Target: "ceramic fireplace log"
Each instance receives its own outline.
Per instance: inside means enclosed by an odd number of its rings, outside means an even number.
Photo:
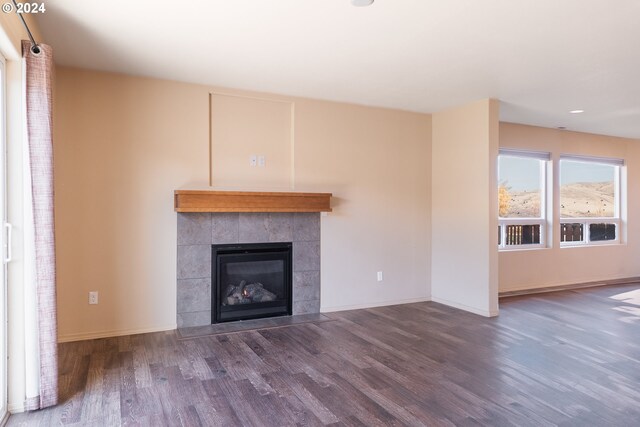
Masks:
[[[277,295],[264,288],[263,284],[258,282],[249,284],[248,285],[244,279],[238,285],[229,284],[225,292],[225,303],[222,305],[231,305],[255,303],[272,301],[276,300]]]

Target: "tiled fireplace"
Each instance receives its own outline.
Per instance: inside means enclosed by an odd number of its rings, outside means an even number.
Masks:
[[[179,213],[177,220],[177,323],[179,328],[208,325],[212,323],[212,244],[245,243],[292,242],[293,246],[292,291],[293,314],[306,314],[319,313],[320,305],[320,213],[271,213],[265,212],[253,213],[195,212]]]

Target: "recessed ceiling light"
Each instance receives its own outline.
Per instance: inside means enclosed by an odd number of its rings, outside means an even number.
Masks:
[[[351,0],[352,5],[356,6],[357,7],[369,6],[369,5],[373,4],[374,0]]]
[[[575,110],[571,110],[570,113],[573,114],[579,114],[584,112],[585,111],[581,109],[577,109]]]

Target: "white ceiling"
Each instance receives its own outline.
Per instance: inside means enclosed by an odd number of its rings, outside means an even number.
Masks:
[[[57,0],[46,3],[47,12],[37,17],[46,42],[53,46],[57,64],[221,86],[425,112],[434,112],[491,96],[502,101],[501,120],[636,138],[640,138],[640,0],[378,0],[370,7],[354,7],[346,0]],[[568,114],[573,109],[585,109],[585,114]]]

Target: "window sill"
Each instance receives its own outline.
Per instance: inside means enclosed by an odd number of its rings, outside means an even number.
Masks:
[[[626,243],[622,243],[617,241],[615,242],[598,243],[594,244],[592,243],[588,244],[584,244],[564,245],[560,245],[560,249],[564,249],[585,248],[610,247],[621,246],[626,246]]]
[[[542,251],[547,250],[552,248],[539,246],[537,247],[528,247],[506,248],[500,248],[498,249],[499,253],[521,252],[524,251]]]

